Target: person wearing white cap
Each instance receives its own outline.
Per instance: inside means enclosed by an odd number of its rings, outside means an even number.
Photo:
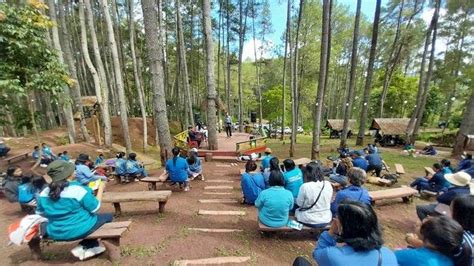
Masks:
[[[464,172],[459,172],[454,174],[445,174],[444,177],[452,186],[447,189],[446,191],[437,197],[437,202],[441,204],[445,204],[449,206],[454,199],[458,196],[463,195],[470,195],[470,188],[471,176]],[[425,205],[417,205],[416,208],[417,214],[420,220],[424,220],[428,216],[438,215],[435,210],[437,203],[433,204]]]
[[[10,150],[10,148],[6,146],[6,145],[3,138],[0,138],[0,157],[4,156],[8,155],[7,154]]]

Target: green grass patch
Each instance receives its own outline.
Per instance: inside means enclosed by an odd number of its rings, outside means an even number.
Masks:
[[[149,246],[126,245],[121,247],[121,255],[124,256],[132,256],[137,258],[148,257],[155,255],[166,247],[165,243],[161,243],[157,245]]]

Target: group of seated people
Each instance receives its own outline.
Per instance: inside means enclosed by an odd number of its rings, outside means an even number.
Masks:
[[[99,156],[96,160],[97,165],[104,163],[106,164],[111,163],[115,168],[115,174],[120,177],[122,182],[129,183],[137,178],[141,178],[149,176],[143,164],[137,161],[137,157],[136,153],[129,153],[127,157],[125,152],[120,152],[116,155],[116,159],[111,162],[105,162],[103,156]]]
[[[189,181],[199,178],[204,181],[204,177],[202,171],[202,164],[201,160],[198,155],[198,151],[196,148],[192,148],[189,153],[187,157],[182,156],[180,147],[174,147],[172,150],[173,158],[167,160],[165,167],[168,177],[172,184],[173,184],[187,192],[190,190]]]
[[[57,159],[58,158],[53,152],[50,147],[50,146],[45,143],[41,143],[41,151],[40,153],[40,148],[39,146],[35,146],[33,151],[32,153],[32,157],[35,161],[36,160],[40,159],[40,166],[46,168],[48,164]],[[40,158],[41,155],[41,160]]]
[[[195,127],[189,126],[188,129],[188,142],[192,144],[194,141],[197,145],[197,149],[198,148],[200,147],[202,142],[207,140],[207,137],[208,131],[206,127],[201,124],[203,123],[198,122]]]

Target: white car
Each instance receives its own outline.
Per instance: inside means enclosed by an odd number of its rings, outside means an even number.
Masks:
[[[291,134],[292,132],[291,128],[289,127],[285,127],[284,129],[284,133],[287,134]]]
[[[304,133],[304,131],[303,127],[299,126],[297,128],[297,132],[300,134]]]

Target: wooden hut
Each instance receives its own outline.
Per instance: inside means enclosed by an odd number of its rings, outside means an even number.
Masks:
[[[343,119],[328,119],[326,123],[326,127],[330,129],[330,138],[340,138],[340,137],[342,133],[344,121]],[[349,138],[352,134],[352,130],[357,122],[353,119],[349,119],[348,130],[348,136]]]
[[[403,136],[405,136],[406,132],[410,119],[408,118],[374,118],[369,129],[370,130],[376,130],[375,138],[376,136],[376,142],[380,143],[381,146],[387,146],[404,145],[405,141],[403,140]]]

